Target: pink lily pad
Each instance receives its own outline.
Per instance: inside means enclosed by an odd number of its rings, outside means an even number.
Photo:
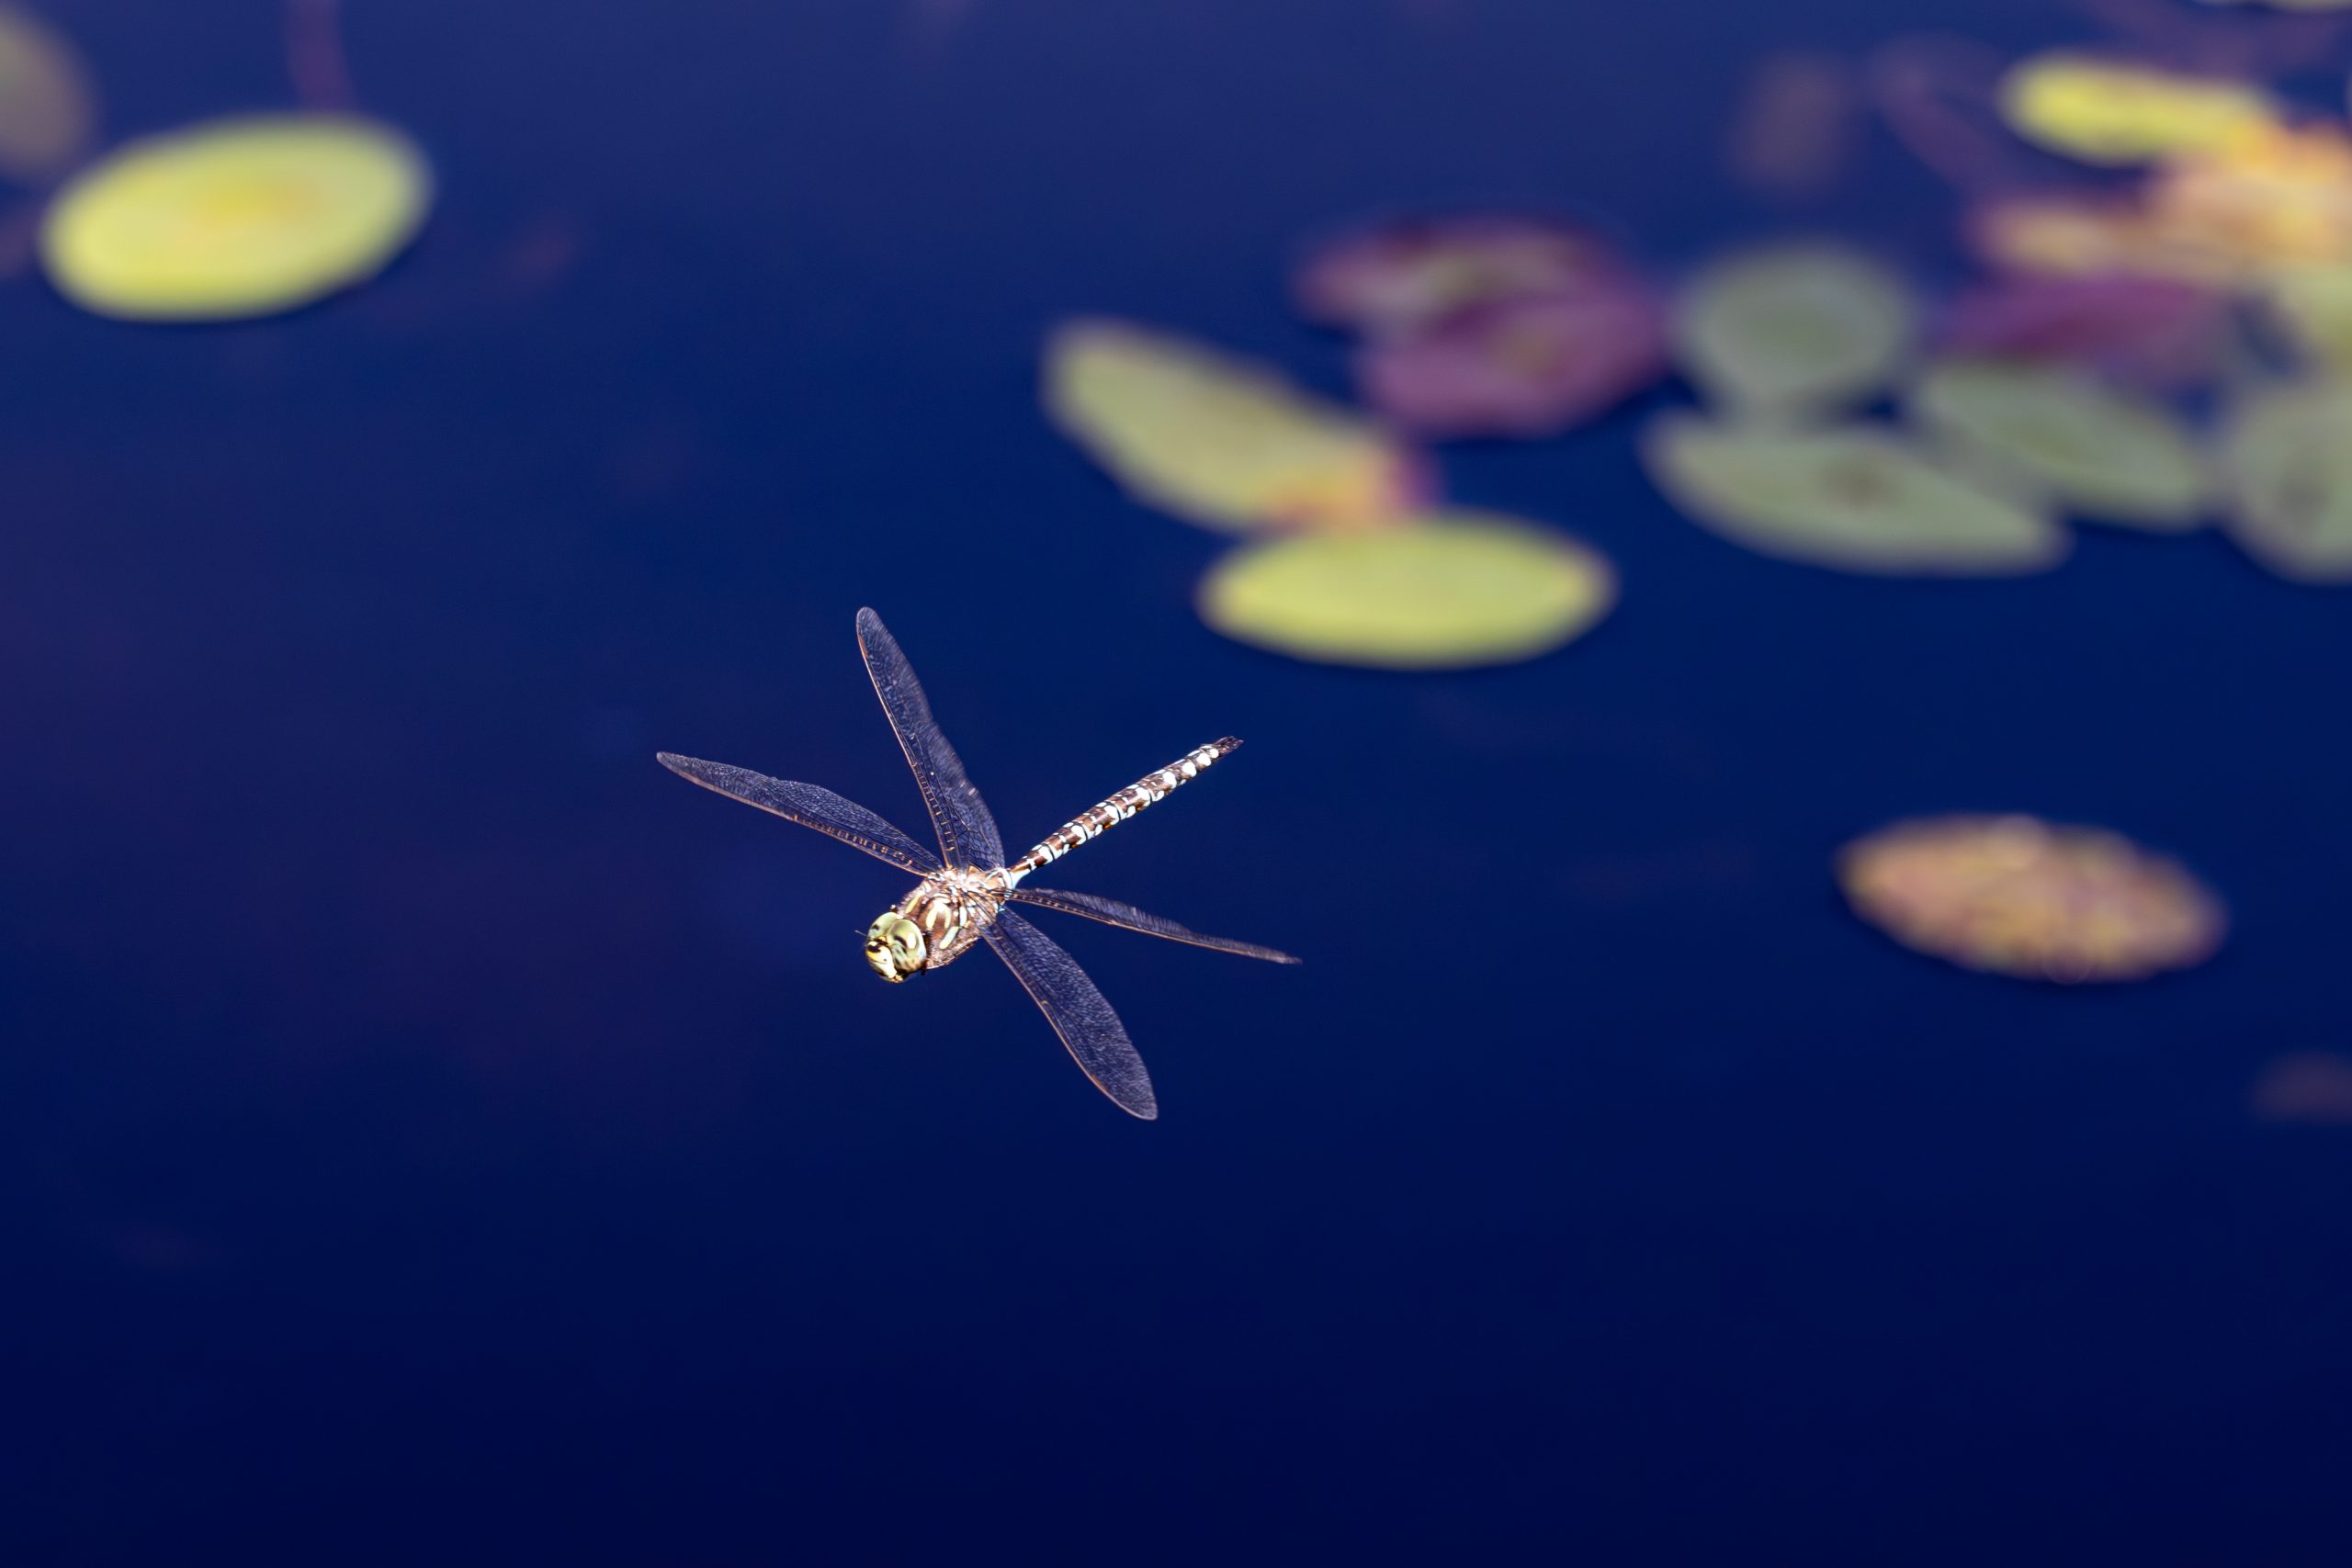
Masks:
[[[1627,286],[1536,299],[1504,300],[1466,307],[1414,332],[1374,341],[1359,356],[1357,369],[1362,395],[1374,409],[1401,428],[1430,437],[1541,437],[1554,435],[1596,417],[1663,378],[1668,362],[1662,306],[1645,289]]]
[[[2084,277],[2011,276],[1979,284],[1957,296],[1947,308],[1938,335],[1943,348],[1967,356],[2056,362],[2086,367],[2144,385],[2178,388],[2209,376],[2225,340],[2229,299],[2220,291],[2166,278],[2116,274]]]

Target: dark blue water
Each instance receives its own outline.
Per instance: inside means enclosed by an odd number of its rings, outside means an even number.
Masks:
[[[1540,0],[980,0],[943,33],[879,1],[539,6],[350,6],[360,90],[434,151],[446,187],[425,240],[375,288],[279,322],[142,331],[77,315],[30,282],[0,292],[0,1186],[9,1445],[0,1559],[12,1564],[967,1562],[2340,1563],[2352,1521],[2352,1133],[2255,1121],[2246,1087],[2282,1051],[2352,1046],[2352,751],[2343,728],[2352,600],[2265,579],[2219,541],[2087,536],[2064,570],[2021,583],[1931,586],[1849,580],[1749,557],[1678,520],[1638,477],[1625,417],[1566,443],[1449,455],[1459,496],[1576,528],[1621,562],[1624,604],[1586,644],[1521,669],[1413,680],[1286,663],[1216,638],[1188,611],[1216,540],[1122,502],[1035,413],[1034,346],[1060,314],[1107,310],[1181,327],[1340,387],[1340,347],[1286,320],[1280,266],[1300,234],[1380,205],[1487,197],[1604,214],[1665,269],[1776,221],[1719,173],[1724,102],[1757,54],[1941,26],[2007,45],[2080,30],[2057,6]],[[1164,1119],[1135,1123],[1086,1086],[1018,987],[985,958],[895,989],[866,973],[858,935],[904,879],[840,846],[691,789],[653,763],[663,748],[823,783],[915,829],[922,812],[855,659],[853,612],[888,617],[1012,839],[1026,841],[1139,773],[1227,731],[1249,750],[1052,878],[1306,956],[1286,971],[1058,921],[1154,1067]],[[2211,966],[2146,987],[2065,993],[1971,976],[1909,955],[1844,915],[1826,869],[1836,844],[1894,816],[1959,807],[2103,822],[2183,854],[2233,902],[2233,941]],[[92,51],[119,132],[283,99],[274,6],[59,0],[53,15]],[[1879,141],[1821,221],[1948,271],[1950,195]]]

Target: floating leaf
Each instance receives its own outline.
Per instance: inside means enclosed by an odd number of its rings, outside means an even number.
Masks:
[[[43,261],[59,291],[94,313],[132,319],[191,321],[260,316],[296,308],[373,276],[413,238],[430,197],[430,175],[421,154],[401,132],[372,121],[336,115],[279,115],[218,121],[130,144],[73,180],[50,207],[40,239]]]
[[[1939,467],[1894,432],[1866,425],[1815,432],[1720,424],[1684,413],[1656,421],[1643,441],[1645,463],[1656,480],[1680,509],[1718,534],[1759,553],[1847,571],[1883,575],[2007,576],[2047,570],[2064,558],[2071,545],[2067,533],[2034,510],[1976,487]]]
[[[1928,368],[1912,391],[1909,408],[1921,422],[1965,452],[2025,479],[2069,508],[2089,516],[2172,532],[2195,526],[2204,519],[2210,490],[2203,461],[2187,427],[2159,402],[2115,389],[2085,373],[2067,368],[1981,360],[1950,360]]]
[[[1683,362],[1691,376],[1711,395],[1745,406],[1781,409],[1832,406],[1866,398],[1891,378],[1910,344],[1914,311],[1911,297],[1899,278],[1864,255],[1827,245],[1796,245],[1754,251],[1714,265],[1695,279],[1681,301],[1675,332]]]
[[[1404,428],[1432,437],[1554,435],[1591,419],[1659,379],[1666,369],[1661,310],[1646,290],[1628,286],[1540,299],[1500,301],[1465,308],[1414,332],[1374,341],[1360,355],[1357,371],[1366,402]]]
[[[1965,290],[1948,305],[1937,338],[1945,350],[1975,356],[2045,361],[2087,367],[2124,379],[2165,388],[2194,383],[2211,375],[2224,342],[2230,299],[2219,290],[2165,278],[2114,274],[2083,277],[2018,276],[2001,277]]]
[[[2000,111],[2010,127],[2030,141],[2084,162],[2111,165],[2137,164],[2167,155],[2219,147],[2243,131],[2271,123],[2279,110],[2275,99],[2258,87],[2241,82],[2177,73],[2143,64],[2062,50],[2039,53],[2020,62],[2005,75],[1999,90]]]
[[[2270,387],[2253,394],[2234,410],[2225,432],[2222,457],[2233,504],[2225,522],[2229,533],[2260,565],[2281,577],[2314,584],[2352,581],[2352,384],[2317,382]]]
[[[2054,825],[2026,816],[1954,816],[1899,823],[1846,845],[1836,861],[1838,881],[1858,915],[1908,946],[1968,968],[2068,983],[2137,979],[2202,962],[2218,947],[2226,929],[2225,912],[2212,894],[2181,866],[2108,830]]]
[[[1423,473],[1416,458],[1380,431],[1335,404],[1313,398],[1263,367],[1175,336],[1114,321],[1083,319],[1059,327],[1047,346],[1045,400],[1050,418],[1138,501],[1204,525],[1234,531],[1275,525],[1334,528],[1384,526],[1420,502]]]
[[[2309,365],[2332,375],[2352,375],[2352,264],[2285,267],[2264,280],[2262,293],[2268,312]]]
[[[1575,638],[1605,616],[1616,597],[1616,573],[1603,556],[1565,536],[1505,518],[1473,512],[1432,513],[1421,526],[1371,534],[1299,536],[1243,547],[1223,557],[1200,585],[1199,612],[1211,627],[1235,639],[1308,660],[1392,669],[1451,669],[1515,662],[1537,657]]]
[[[2157,232],[2205,248],[2233,262],[2242,277],[2281,265],[2352,261],[2352,140],[2340,126],[2315,124],[2301,128],[2268,125],[2242,132],[2217,148],[2173,160],[2162,166],[2148,188],[2149,217]]]
[[[2047,195],[2001,197],[1980,205],[1969,215],[1968,234],[1973,250],[1995,267],[2036,275],[2077,278],[2124,275],[2205,285],[2233,284],[2245,271],[2245,260],[2215,236],[2160,223],[2138,204],[2101,196]]]
[[[1460,215],[1395,221],[1329,243],[1312,254],[1295,278],[1294,291],[1301,312],[1312,320],[1379,333],[1410,328],[1471,305],[1577,291],[1594,283],[1614,283],[1630,271],[1609,245],[1582,229],[1538,218],[1502,215]]]
[[[17,6],[0,5],[0,175],[23,183],[42,183],[80,161],[88,152],[96,132],[95,96],[83,58],[67,39],[38,17]]]

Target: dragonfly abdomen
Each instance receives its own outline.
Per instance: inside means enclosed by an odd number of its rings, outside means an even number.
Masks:
[[[1063,825],[1005,869],[1005,884],[1008,887],[1170,794],[1241,745],[1238,739],[1228,737],[1208,743],[1129,785]]]

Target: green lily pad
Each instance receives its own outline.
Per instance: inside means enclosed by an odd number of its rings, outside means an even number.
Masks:
[[[1220,559],[1199,586],[1198,611],[1213,629],[1238,640],[1306,660],[1390,669],[1452,669],[1510,663],[1532,659],[1573,640],[1605,616],[1616,598],[1616,573],[1605,557],[1563,535],[1504,517],[1466,512],[1431,513],[1417,525],[1386,532],[1298,535],[1235,549]]]
[[[1413,454],[1360,414],[1300,389],[1269,368],[1182,337],[1116,320],[1076,320],[1058,327],[1047,345],[1044,402],[1053,422],[1138,501],[1193,523],[1231,532],[1271,527],[1345,529],[1385,526],[1423,503],[1424,473]]]
[[[2160,402],[2113,388],[2088,374],[2061,367],[1979,360],[1951,360],[1930,367],[1913,389],[1908,407],[1926,427],[1952,443],[1957,451],[2018,477],[2083,515],[2163,531],[2180,531],[2198,526],[2207,514],[2211,486],[2205,464],[2188,427]]]
[[[1645,433],[1644,459],[1654,479],[1679,507],[1712,531],[1758,553],[1855,573],[1900,576],[1996,576],[2037,572],[2056,565],[2070,551],[2071,536],[2039,510],[1958,478],[1892,430],[1864,424],[1813,431],[1721,423],[1686,413],[1663,415]]]
[[[1831,408],[1863,400],[1891,381],[1909,348],[1917,318],[1913,298],[1897,276],[1860,254],[1830,245],[1804,243],[1754,251],[1717,263],[1702,273],[1683,294],[1675,323],[1679,359],[1688,374],[1709,396],[1745,409],[1781,411]]]
[[[2270,319],[2282,330],[2301,360],[2311,367],[2335,376],[2352,371],[2352,265],[2316,264],[2279,269],[2260,282],[2260,290]]]
[[[2352,582],[2352,386],[2330,381],[2274,386],[2256,393],[2235,410],[2223,434],[2223,466],[2232,503],[2224,525],[2233,537],[2264,568],[2281,577],[2310,583]]]

